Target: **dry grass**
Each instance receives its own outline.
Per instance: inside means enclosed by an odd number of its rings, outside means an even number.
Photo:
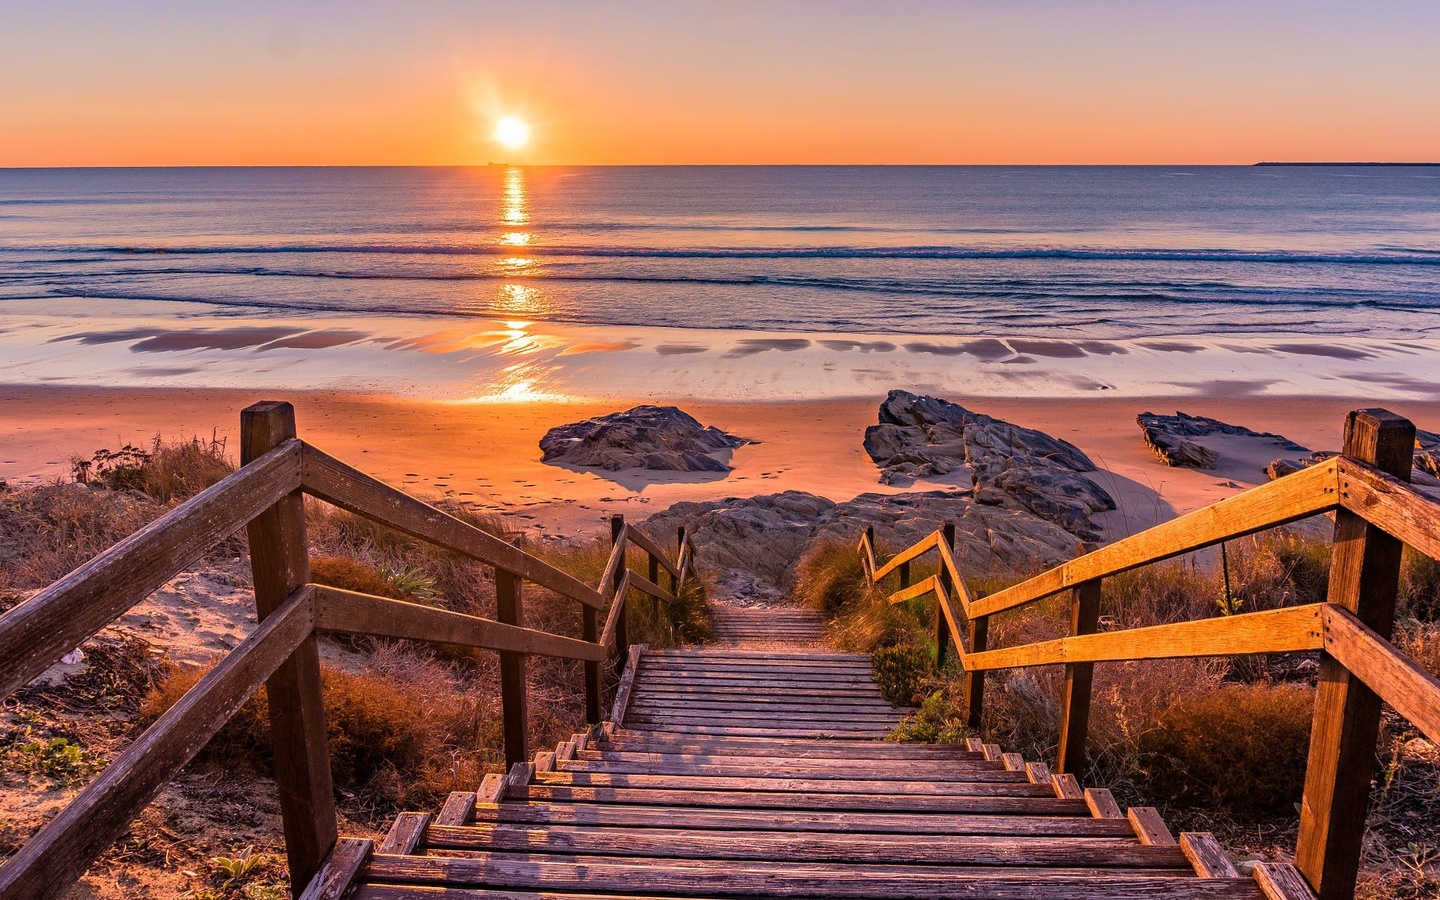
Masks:
[[[24,490],[0,492],[0,588],[22,590],[43,587],[71,571],[160,515],[165,510],[145,495],[91,488],[84,485],[58,483]]]

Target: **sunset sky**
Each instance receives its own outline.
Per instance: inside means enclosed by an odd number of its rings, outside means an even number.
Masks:
[[[1259,160],[1440,160],[1439,2],[1410,2],[1124,2],[682,2],[547,3],[543,2],[43,2],[0,0],[0,166],[275,164],[481,164],[491,160],[536,164],[832,163],[1247,163]],[[503,116],[519,117],[533,129],[526,148],[512,153],[494,143],[495,124]]]

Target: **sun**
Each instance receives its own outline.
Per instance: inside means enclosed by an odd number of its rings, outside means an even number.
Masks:
[[[530,126],[520,119],[513,117],[504,117],[497,122],[494,135],[496,140],[505,147],[513,150],[522,147],[527,143],[530,133]]]

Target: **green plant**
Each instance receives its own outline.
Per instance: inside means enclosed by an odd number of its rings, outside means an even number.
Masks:
[[[22,745],[19,749],[20,753],[29,758],[34,770],[67,786],[78,782],[101,767],[101,763],[81,747],[63,737],[56,737],[46,741],[36,741]]]
[[[893,741],[953,744],[959,744],[975,734],[965,725],[969,709],[964,702],[963,691],[958,682],[951,681],[944,684],[924,699],[918,710],[904,718],[887,739]]]
[[[433,600],[439,596],[435,579],[417,567],[399,571],[389,570],[385,571],[385,577],[395,589],[407,599],[421,601]]]
[[[871,655],[873,677],[883,697],[894,705],[909,705],[917,702],[922,683],[930,668],[930,657],[923,648],[912,645],[899,645],[878,648]]]
[[[216,857],[212,859],[223,878],[220,888],[224,890],[241,887],[246,880],[268,863],[268,856],[264,854],[255,854],[252,847],[245,847],[237,857]]]
[[[827,615],[834,615],[844,606],[860,599],[867,593],[868,584],[854,542],[833,540],[818,543],[808,549],[797,566],[794,594],[802,604]]]
[[[405,594],[386,573],[358,559],[346,556],[317,555],[310,558],[311,580],[317,584],[395,599],[405,599]]]

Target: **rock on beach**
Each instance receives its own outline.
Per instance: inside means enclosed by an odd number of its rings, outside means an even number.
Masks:
[[[609,471],[633,469],[681,472],[729,472],[732,467],[714,454],[731,450],[750,442],[713,427],[705,426],[677,407],[644,405],[624,411],[556,427],[547,432],[539,442],[543,462],[600,468]]]

